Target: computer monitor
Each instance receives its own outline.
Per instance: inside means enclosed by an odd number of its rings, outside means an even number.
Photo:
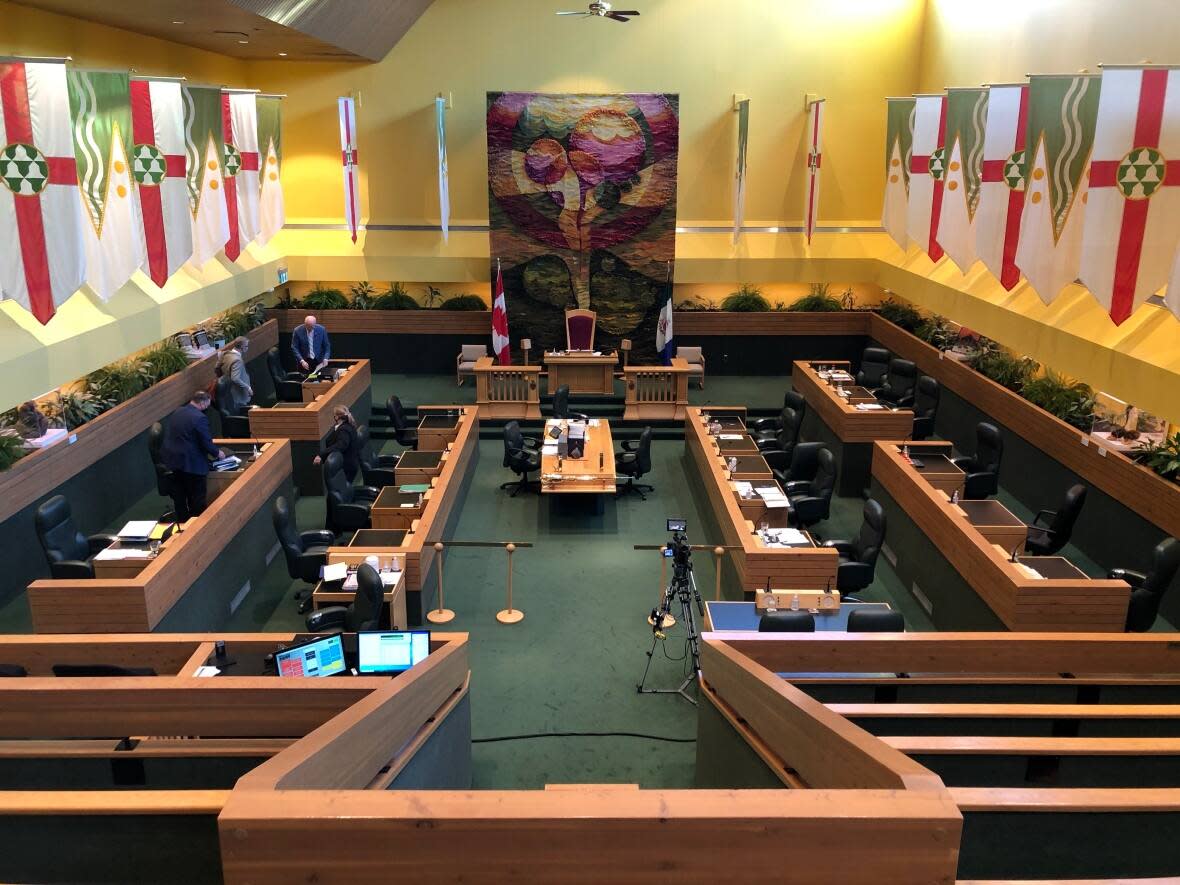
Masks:
[[[408,669],[426,658],[429,653],[429,631],[377,632],[358,632],[358,670],[361,674],[372,673],[400,672]]]
[[[274,654],[278,675],[297,677],[324,677],[336,675],[345,671],[346,667],[343,646],[340,634],[316,639]]]

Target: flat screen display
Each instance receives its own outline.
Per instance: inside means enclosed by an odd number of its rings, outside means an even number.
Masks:
[[[345,671],[345,660],[341,636],[335,635],[312,641],[277,653],[275,657],[278,675],[297,677],[326,677],[336,675]]]
[[[358,672],[366,673],[400,672],[408,669],[426,658],[429,653],[429,631],[401,631],[399,632],[358,632]]]

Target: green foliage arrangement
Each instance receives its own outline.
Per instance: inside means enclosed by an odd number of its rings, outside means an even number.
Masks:
[[[439,307],[443,302],[443,292],[438,288],[428,284],[425,288],[425,292],[423,304],[428,309]]]
[[[314,289],[302,299],[302,306],[309,309],[323,311],[345,309],[349,307],[348,299],[339,289],[324,287],[321,283],[317,283]]]
[[[737,291],[730,294],[721,302],[721,310],[735,312],[770,312],[771,307],[759,288],[748,284],[742,284]]]
[[[1039,366],[1034,360],[1026,357],[1017,357],[994,342],[989,341],[979,352],[968,361],[969,366],[995,382],[1015,392],[1019,393],[1032,378]]]
[[[92,420],[104,411],[106,407],[104,403],[92,394],[84,390],[76,390],[68,393],[61,394],[58,403],[51,409],[46,410],[47,416],[61,420],[69,430],[73,430]]]
[[[488,309],[485,303],[479,296],[472,294],[460,294],[447,299],[441,303],[440,309],[444,310],[461,311],[483,311]]]
[[[0,470],[6,470],[30,452],[25,446],[23,437],[13,429],[7,428],[0,431]]]
[[[283,289],[283,293],[275,303],[276,309],[299,309],[302,305],[301,299],[297,299],[292,296],[290,288]]]
[[[214,337],[228,341],[246,334],[250,328],[250,321],[245,311],[235,309],[227,312],[212,322],[209,329],[210,333],[217,332]]]
[[[1132,450],[1131,457],[1137,462],[1149,468],[1159,475],[1174,482],[1180,482],[1180,431],[1170,437],[1154,442],[1147,442]]]
[[[376,297],[372,303],[372,309],[381,310],[415,310],[420,308],[417,302],[409,295],[404,286],[399,282],[394,282],[387,291]]]
[[[264,303],[260,300],[256,300],[247,307],[244,312],[247,318],[249,329],[259,328],[266,320],[266,308]]]
[[[1021,392],[1024,398],[1073,426],[1088,433],[1092,428],[1095,397],[1093,389],[1085,383],[1069,380],[1058,373],[1047,369],[1045,374],[1026,382]]]
[[[376,295],[376,289],[367,281],[362,281],[350,287],[351,302],[349,306],[355,310],[367,310],[372,309],[372,305]]]
[[[946,318],[935,313],[928,318],[924,318],[913,334],[938,349],[943,350],[949,349],[955,342],[957,338],[957,331]]]
[[[107,409],[113,407],[131,398],[150,386],[151,381],[140,363],[129,360],[125,360],[98,369],[86,376],[85,383],[86,391],[106,404]]]
[[[891,296],[877,306],[876,310],[883,318],[909,332],[915,333],[924,322],[922,315],[917,309],[910,305],[895,299]]]
[[[811,285],[811,291],[791,304],[786,310],[790,312],[840,312],[843,308],[840,298],[832,295],[828,284],[817,283]]]
[[[169,339],[147,352],[140,360],[143,372],[149,379],[149,385],[156,383],[172,375],[184,370],[188,365],[188,360],[184,352],[174,340]]]
[[[678,311],[690,311],[688,312],[715,310],[716,306],[711,302],[699,295],[693,295],[685,300],[675,304],[674,309]]]

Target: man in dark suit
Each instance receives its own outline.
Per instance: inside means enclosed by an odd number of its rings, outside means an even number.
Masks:
[[[301,326],[297,327],[292,334],[291,348],[296,363],[300,369],[309,373],[328,361],[331,351],[329,338],[325,328],[318,324],[315,315],[308,315]]]
[[[207,491],[207,475],[210,469],[209,460],[224,457],[226,453],[213,444],[208,420],[204,413],[211,401],[209,394],[202,389],[194,392],[188,403],[175,410],[167,421],[160,451],[161,462],[173,473],[172,493],[176,519],[181,522],[201,514],[206,507]]]

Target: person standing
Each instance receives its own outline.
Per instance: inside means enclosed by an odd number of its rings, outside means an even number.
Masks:
[[[244,356],[248,352],[249,342],[246,337],[239,337],[234,339],[222,353],[219,365],[222,377],[226,377],[229,382],[229,403],[224,404],[231,413],[237,415],[244,414],[248,408],[253,396],[253,392],[248,373],[245,366]]]
[[[176,520],[181,522],[201,514],[206,507],[207,493],[207,475],[210,469],[209,459],[223,458],[227,454],[213,443],[209,422],[204,413],[212,400],[205,390],[197,390],[192,395],[189,402],[175,410],[167,421],[160,451],[161,462],[173,473],[172,492]]]
[[[323,452],[315,457],[313,463],[319,465],[331,452],[340,452],[343,463],[343,471],[349,483],[353,482],[359,470],[359,460],[361,452],[361,446],[357,422],[347,407],[338,406],[333,409],[334,426],[328,436]]]
[[[296,363],[301,370],[310,373],[327,362],[330,357],[331,350],[329,338],[325,328],[318,324],[315,315],[308,315],[301,326],[297,327],[292,334],[291,348]]]

